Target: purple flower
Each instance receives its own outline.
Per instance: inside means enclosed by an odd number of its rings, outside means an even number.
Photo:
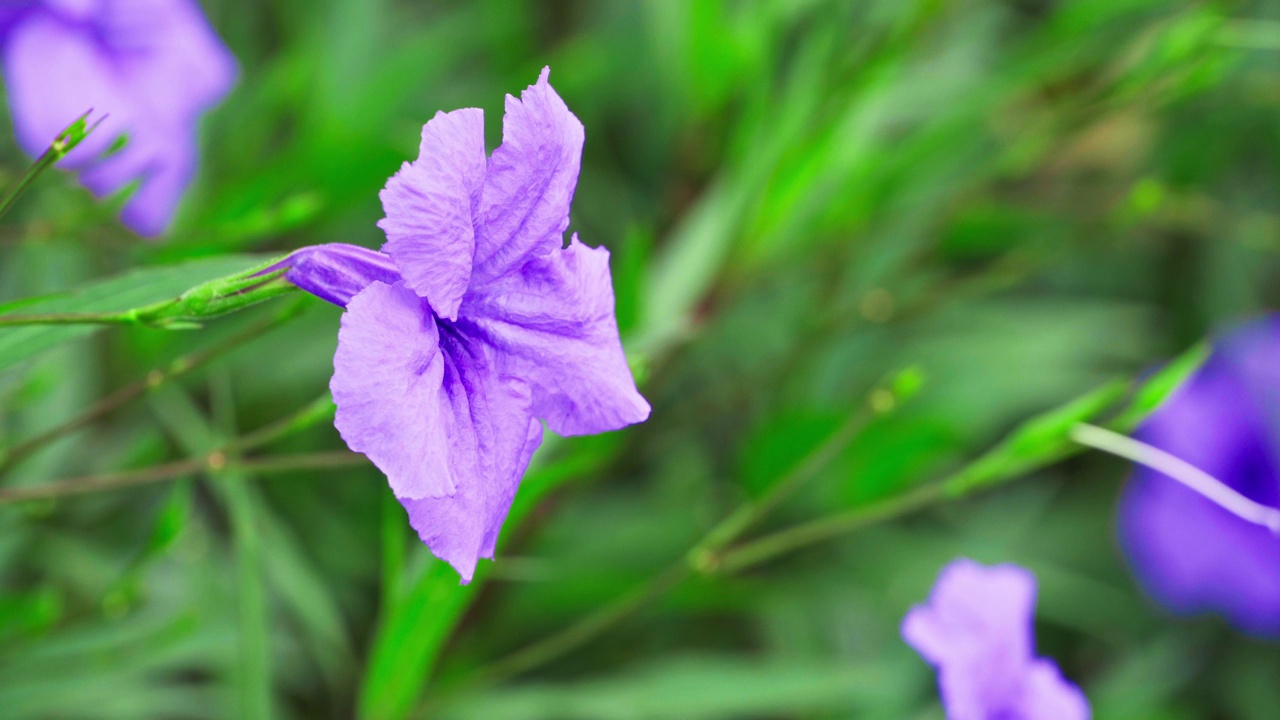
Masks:
[[[7,92],[19,143],[29,155],[40,155],[60,131],[91,108],[107,118],[61,165],[80,171],[80,180],[98,196],[110,195],[137,181],[138,186],[123,211],[123,221],[142,235],[156,235],[167,227],[182,195],[195,173],[197,162],[196,134],[199,117],[229,92],[236,74],[235,61],[209,26],[195,0],[10,0],[0,12],[0,30]],[[122,135],[127,139],[123,147],[109,153]]]
[[[939,576],[927,605],[913,607],[902,624],[902,637],[938,670],[940,691],[949,720],[1084,720],[1091,716],[1087,701],[1078,688],[1063,679],[1053,661],[1034,656],[1033,619],[1036,585],[1034,575],[1014,565],[983,566],[965,558],[950,563]]]
[[[527,464],[542,440],[542,423],[563,436],[609,431],[646,419],[651,408],[636,389],[618,336],[607,250],[563,241],[579,169],[584,129],[548,83],[547,69],[519,100],[507,96],[503,144],[486,159],[481,111],[473,108],[438,114],[423,129],[419,158],[391,178],[381,195],[386,217],[380,224],[388,238],[382,253],[343,244],[301,249],[280,263],[290,282],[344,308],[331,388],[338,409],[335,423],[349,447],[368,456],[385,474],[423,541],[469,583],[480,557],[492,558],[497,537]]]
[[[1208,611],[1221,614],[1240,629],[1256,635],[1280,636],[1280,540],[1265,527],[1248,522],[1159,472],[1138,465],[1123,497],[1119,517],[1121,544],[1139,580],[1159,602],[1174,612],[1188,614]],[[1135,438],[1192,464],[1252,501],[1271,508],[1280,507],[1280,315],[1271,315],[1223,336],[1204,365],[1137,430]]]

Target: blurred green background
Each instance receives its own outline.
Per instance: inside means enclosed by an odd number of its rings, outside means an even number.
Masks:
[[[588,131],[572,226],[587,244],[610,247],[621,330],[654,416],[645,424],[606,436],[549,442],[538,454],[503,533],[499,555],[468,588],[421,546],[378,472],[366,464],[288,472],[212,471],[119,491],[0,507],[0,718],[415,717],[475,719],[941,718],[932,671],[899,640],[898,622],[952,557],[1025,564],[1040,577],[1039,648],[1087,691],[1098,719],[1274,718],[1280,700],[1280,647],[1239,636],[1215,618],[1173,619],[1136,588],[1115,545],[1113,514],[1125,467],[1101,455],[1078,456],[1007,486],[823,541],[733,574],[707,565],[656,598],[628,596],[676,563],[733,509],[763,495],[865,407],[885,378],[913,367],[925,381],[915,397],[859,423],[833,459],[745,538],[894,497],[974,459],[1020,423],[1116,378],[1133,378],[1216,330],[1275,304],[1280,234],[1280,3],[1137,0],[577,0],[573,1],[205,0],[206,13],[242,64],[239,88],[204,122],[202,170],[168,239],[152,244],[132,236],[68,174],[46,174],[0,225],[0,303],[63,290],[146,266],[148,274],[109,285],[111,301],[157,277],[167,293],[248,263],[224,254],[269,254],[320,241],[380,245],[378,189],[416,151],[420,126],[439,109],[484,107],[491,148],[500,141],[502,96],[533,83],[541,66]],[[233,338],[282,311],[282,301],[189,332],[119,329],[26,338],[0,330],[0,445],[13,447],[184,357],[231,340],[235,348],[4,469],[7,488],[198,458],[234,437],[291,415],[326,392],[340,311],[306,299],[300,315],[244,343]],[[253,452],[257,458],[343,449],[332,424],[323,419]],[[3,132],[0,186],[13,185],[28,164]],[[603,632],[556,635],[604,606],[620,612]],[[511,659],[510,654],[550,636],[566,642]]]

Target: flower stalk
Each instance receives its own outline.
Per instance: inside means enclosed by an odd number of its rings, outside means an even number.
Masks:
[[[205,322],[296,291],[296,287],[285,278],[286,268],[272,268],[276,259],[235,274],[201,283],[175,298],[123,311],[100,313],[72,313],[0,315],[0,326],[57,325],[129,325],[171,330],[193,329],[201,327]]]
[[[1274,534],[1280,535],[1280,510],[1254,501],[1203,470],[1180,458],[1159,448],[1107,429],[1081,422],[1071,429],[1071,438],[1078,443],[1148,467],[1176,481],[1241,519],[1268,529]]]
[[[86,138],[107,116],[103,116],[90,125],[88,119],[92,112],[91,108],[58,134],[48,148],[27,170],[17,184],[0,199],[0,218],[6,214],[25,191],[44,171],[58,163]]]

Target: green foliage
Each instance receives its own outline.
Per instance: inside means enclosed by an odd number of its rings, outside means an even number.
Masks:
[[[12,302],[0,306],[0,316],[21,316],[72,313],[96,314],[101,313],[112,314],[161,303],[167,307],[171,300],[211,279],[256,266],[263,261],[259,257],[230,255],[132,271],[118,277],[94,283],[56,295]],[[0,370],[21,362],[60,344],[92,334],[96,328],[86,325],[36,325],[16,328],[4,328],[0,335]],[[186,299],[180,298],[175,303],[180,309],[179,320],[187,321],[206,314],[210,303],[204,298],[199,298],[201,307],[192,308]]]
[[[256,476],[207,456],[234,437],[261,439],[248,453],[267,457],[341,450],[326,391],[340,311],[307,299],[306,311],[171,380],[172,363],[237,337],[264,313],[219,314],[235,279],[184,300],[191,331],[65,325],[0,328],[0,448],[75,424],[0,474],[6,489],[192,459],[205,471],[132,489],[0,507],[0,714],[6,717],[873,718],[940,717],[932,672],[899,641],[898,622],[952,557],[1026,564],[1041,578],[1039,643],[1090,696],[1098,718],[1266,717],[1280,702],[1280,656],[1207,618],[1175,622],[1142,597],[1114,544],[1118,462],[1079,454],[1068,433],[1078,421],[1130,430],[1200,364],[1214,332],[1276,304],[1280,217],[1275,2],[1182,3],[1165,0],[807,0],[371,2],[364,0],[201,2],[242,65],[238,90],[203,123],[200,175],[165,241],[139,241],[114,220],[121,198],[98,204],[64,171],[42,172],[0,221],[0,314],[113,313],[163,302],[217,278],[233,278],[302,244],[336,241],[378,247],[379,188],[417,149],[420,126],[439,109],[483,107],[490,148],[500,142],[502,98],[532,82],[542,65],[588,131],[572,226],[586,243],[610,248],[623,342],[655,412],[646,424],[597,438],[549,438],[524,481],[497,550],[469,587],[423,549],[379,474],[367,465]],[[833,518],[862,519],[733,573],[682,565],[688,553],[731,517],[749,517],[742,546]],[[509,678],[510,657],[641,590],[675,565],[690,577]],[[0,188],[23,184],[31,163],[6,139],[0,146]],[[834,436],[841,441],[772,508],[771,492]],[[139,397],[76,425],[84,409],[139,381]],[[940,488],[965,498],[936,504]]]

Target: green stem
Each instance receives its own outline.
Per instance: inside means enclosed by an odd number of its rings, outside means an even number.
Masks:
[[[762,520],[835,460],[875,417],[891,412],[917,392],[923,381],[919,370],[913,367],[898,373],[874,389],[868,396],[822,444],[812,451],[788,473],[771,485],[768,491],[757,501],[745,503],[712,529],[701,542],[692,549],[687,556],[688,563],[700,572],[713,570],[722,551],[749,529]]]
[[[285,278],[283,269],[267,270],[277,261],[271,261],[230,276],[215,279],[199,284],[175,298],[117,312],[0,315],[0,326],[61,325],[132,325],[174,330],[197,328],[205,322],[299,290]]]
[[[925,485],[903,494],[849,512],[801,524],[789,529],[777,532],[729,551],[721,557],[717,572],[724,574],[732,574],[795,550],[849,533],[867,526],[902,516],[939,502],[946,498],[939,485]]]
[[[1083,452],[1086,448],[1077,443],[1078,427],[1110,409],[1125,393],[1124,384],[1112,383],[1052,411],[1027,421],[994,447],[957,471],[936,482],[920,486],[902,495],[846,512],[800,524],[742,545],[724,554],[719,564],[719,572],[732,573],[757,565],[784,554],[855,531],[873,523],[888,520],[944,501],[962,498],[981,490],[1028,476],[1032,472]],[[1180,386],[1206,358],[1206,347],[1197,345],[1181,355],[1137,389],[1127,406],[1106,425],[1115,432],[1130,432]]]
[[[257,503],[249,485],[249,475],[237,465],[242,459],[237,441],[221,442],[222,450],[209,456],[211,485],[222,500],[228,516],[235,559],[238,657],[234,667],[240,698],[240,716],[250,720],[267,720],[273,716],[272,670],[268,602],[266,589],[263,581],[262,520]],[[225,370],[210,377],[211,423],[200,423],[206,426],[202,434],[212,438],[237,436],[231,378]],[[188,452],[205,449],[190,446],[193,434],[185,442]]]
[[[476,682],[491,682],[522,673],[564,655],[580,647],[683,582],[693,572],[722,575],[743,570],[792,551],[949,500],[955,499],[1017,478],[1082,451],[1070,436],[1076,425],[1111,409],[1127,392],[1127,383],[1111,383],[1048,413],[1032,418],[987,452],[945,478],[880,502],[780,531],[722,553],[716,548],[727,546],[766,512],[810,477],[819,473],[860,430],[861,409],[776,485],[777,499],[770,495],[758,505],[740,508],[691,549],[685,564],[674,567],[553,636],[529,646],[475,673]],[[1205,358],[1204,348],[1197,345],[1142,385],[1110,426],[1120,430],[1130,430],[1180,386]],[[918,377],[904,372],[895,384],[901,389],[889,399],[908,397],[918,384]],[[870,406],[891,408],[893,403],[879,404],[873,392]]]
[[[0,218],[10,210],[17,200],[43,172],[61,160],[85,138],[105,117],[98,120],[93,126],[86,124],[92,108],[62,131],[54,140],[49,147],[27,170],[17,184],[8,191],[0,200]]]
[[[100,400],[72,419],[15,445],[6,452],[0,450],[0,472],[6,470],[45,446],[108,415],[115,410],[142,396],[151,390],[173,380],[184,376],[202,367],[214,359],[249,342],[298,316],[304,303],[291,303],[283,310],[204,350],[178,358],[162,369],[153,370],[142,379],[120,389]]]
[[[229,445],[228,450],[241,453],[260,448],[333,418],[337,407],[327,392],[299,410],[264,427],[242,436]]]
[[[0,488],[0,505],[50,500],[122,489],[172,480],[196,473],[233,467],[249,473],[270,474],[309,470],[323,470],[359,466],[367,462],[363,455],[343,451],[249,458],[231,463],[213,453],[209,457],[165,464],[140,470],[101,474],[69,479],[32,487]]]
[[[528,671],[569,653],[593,639],[681,584],[692,575],[692,570],[686,562],[678,562],[635,589],[552,636],[532,644],[496,662],[471,677],[472,681],[480,683],[496,683]]]
[[[721,551],[825,469],[861,432],[874,416],[894,410],[918,389],[920,381],[918,371],[912,368],[896,375],[887,383],[876,388],[824,442],[812,451],[791,471],[778,480],[760,500],[744,504],[711,529],[686,555],[684,562],[679,562],[635,589],[554,635],[515,652],[471,676],[474,682],[494,682],[522,673],[558,658],[587,643],[692,576],[695,572],[708,573],[719,565]]]
[[[62,325],[131,325],[138,324],[137,319],[127,311],[114,313],[68,313],[17,315],[0,315],[0,326]]]
[[[866,426],[874,414],[869,405],[860,405],[824,442],[791,471],[773,484],[760,500],[743,504],[712,529],[701,542],[692,549],[687,557],[689,565],[701,571],[709,571],[717,564],[719,553],[744,533],[763,519],[813,477],[822,471]]]

